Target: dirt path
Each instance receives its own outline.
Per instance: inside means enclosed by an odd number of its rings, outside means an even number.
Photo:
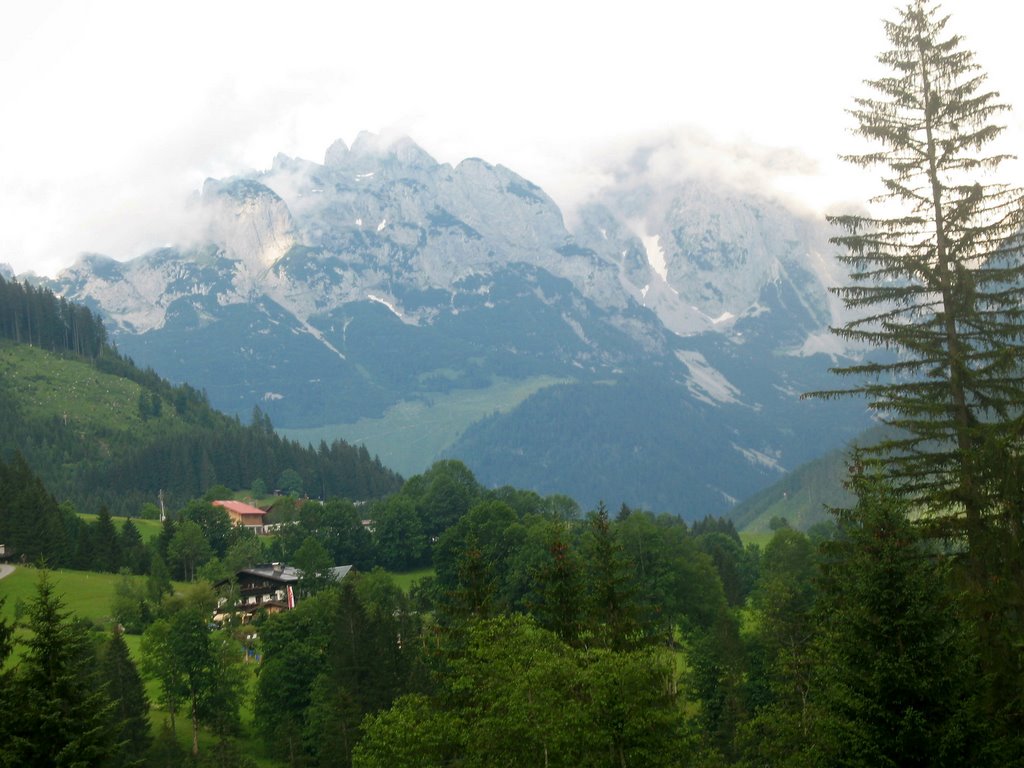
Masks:
[[[0,579],[2,579],[11,573],[15,570],[14,566],[5,564],[0,564]]]

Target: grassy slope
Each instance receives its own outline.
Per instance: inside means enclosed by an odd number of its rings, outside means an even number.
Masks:
[[[744,545],[757,545],[763,549],[771,540],[775,532],[767,529],[755,531],[745,530],[739,533],[741,540]]]
[[[435,572],[433,567],[428,567],[414,571],[398,573],[390,573],[395,583],[401,590],[407,594],[413,585],[424,578],[434,576]]]
[[[829,453],[792,471],[776,483],[742,502],[727,514],[741,533],[756,533],[769,531],[772,517],[785,517],[793,528],[805,530],[816,523],[829,519],[828,507],[849,506],[855,500],[845,487],[850,461],[850,449],[841,449]],[[862,445],[871,445],[884,439],[890,434],[885,427],[875,427],[860,435],[854,443]]]
[[[303,444],[342,439],[352,444],[365,444],[370,454],[378,456],[383,463],[406,477],[423,472],[453,443],[470,424],[492,413],[508,411],[539,390],[566,380],[541,376],[523,380],[497,380],[487,389],[457,390],[427,399],[404,401],[392,407],[380,419],[362,419],[358,421],[307,429],[277,429],[282,435]]]
[[[838,450],[799,468],[776,483],[737,506],[728,514],[742,533],[756,533],[769,531],[772,517],[784,517],[795,529],[806,530],[815,524],[830,518],[826,507],[850,505],[852,499],[843,486],[847,473],[849,462],[848,453]]]
[[[116,574],[111,574],[61,570],[50,572],[51,578],[68,609],[78,616],[106,626],[110,624],[110,608],[116,582],[120,577]],[[0,597],[6,596],[6,602],[0,614],[10,619],[15,617],[15,606],[18,601],[26,602],[35,597],[39,571],[32,567],[18,566],[13,573],[0,581]]]
[[[173,510],[205,492],[209,484],[216,482],[238,486],[262,475],[269,483],[288,465],[307,478],[321,470],[328,475],[331,495],[360,497],[398,488],[400,478],[389,470],[368,462],[351,446],[334,446],[343,465],[325,464],[314,452],[251,428],[208,407],[200,393],[186,387],[173,388],[150,372],[136,374],[143,385],[119,375],[104,373],[92,364],[0,339],[0,422],[9,430],[0,440],[0,459],[6,460],[19,449],[45,486],[60,501],[69,501],[79,510],[95,513],[104,505],[115,515],[131,515],[146,540],[152,537],[138,517],[144,506],[158,503],[156,488],[163,487],[168,508]],[[136,377],[129,363],[103,361],[107,365]],[[154,402],[159,403],[160,416],[151,415]],[[140,402],[144,405],[147,418],[140,416]]]
[[[142,537],[143,541],[147,542],[159,536],[163,524],[158,520],[148,519],[136,517],[131,517],[132,521]],[[79,518],[88,523],[93,523],[98,519],[98,515],[87,513],[77,513]],[[112,516],[112,521],[119,532],[128,518]]]
[[[18,395],[25,417],[33,420],[56,418],[62,420],[69,429],[77,429],[87,433],[98,431],[156,431],[157,420],[143,423],[138,413],[138,400],[141,387],[138,383],[101,372],[86,362],[62,358],[29,346],[0,341],[0,371]],[[169,407],[160,419],[177,418]]]

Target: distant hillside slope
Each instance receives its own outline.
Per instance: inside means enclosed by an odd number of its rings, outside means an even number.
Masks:
[[[854,498],[845,487],[850,463],[850,450],[854,444],[866,445],[878,442],[885,434],[885,428],[877,427],[866,432],[851,443],[850,447],[833,451],[820,458],[802,465],[771,486],[759,492],[737,505],[726,515],[740,532],[753,533],[768,531],[772,518],[783,517],[794,528],[806,530],[815,524],[829,519],[827,508],[852,505]]]
[[[151,371],[142,371],[106,344],[102,326],[92,314],[54,297],[51,292],[0,280],[0,456],[19,451],[57,499],[72,501],[80,511],[95,512],[104,504],[114,514],[137,514],[143,502],[154,502],[161,489],[171,508],[217,484],[247,489],[257,478],[272,488],[285,470],[296,470],[309,496],[343,496],[357,500],[380,496],[400,488],[401,478],[370,457],[366,450],[338,441],[315,450],[281,438],[272,429],[268,419],[256,410],[250,426],[211,409],[204,393],[186,385],[174,387]]]

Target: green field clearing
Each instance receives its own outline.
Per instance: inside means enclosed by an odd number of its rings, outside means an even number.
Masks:
[[[740,538],[742,542],[745,546],[749,544],[755,544],[763,548],[770,542],[775,532],[770,530],[761,530],[751,531],[745,530],[739,532]]]
[[[159,536],[163,525],[159,520],[132,517],[130,518],[142,537],[143,541],[147,542]],[[89,523],[93,523],[98,519],[98,515],[86,513],[78,513],[78,517],[84,521]],[[128,518],[111,516],[111,520],[119,532]]]
[[[59,418],[70,428],[78,427],[90,431],[101,429],[120,431],[139,428],[141,420],[138,414],[139,385],[129,380],[102,373],[88,363],[47,354],[30,346],[0,343],[0,370],[19,396],[18,400],[29,418]]]
[[[432,567],[429,567],[413,571],[401,573],[395,572],[389,572],[396,585],[404,592],[408,594],[413,584],[421,580],[426,577],[432,577],[436,574]]]
[[[68,609],[78,616],[99,624],[106,625],[110,623],[110,608],[114,592],[114,585],[121,576],[114,574],[59,570],[48,572],[51,580]],[[13,573],[0,581],[0,597],[6,597],[6,601],[0,614],[10,619],[14,619],[17,602],[26,603],[35,597],[40,570],[33,567],[18,566]]]
[[[403,401],[389,408],[383,417],[306,429],[277,429],[282,436],[304,444],[318,445],[322,439],[328,443],[341,439],[352,444],[363,444],[387,466],[407,477],[424,471],[473,423],[493,413],[508,411],[541,389],[569,381],[546,376],[521,380],[498,379],[487,389],[456,390],[448,393],[431,395],[412,401]]]

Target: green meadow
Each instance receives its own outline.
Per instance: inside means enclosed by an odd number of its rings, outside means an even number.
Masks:
[[[429,567],[417,570],[401,573],[390,573],[395,583],[404,593],[408,594],[413,585],[418,582],[427,577],[431,577],[435,575],[435,571],[433,567]]]
[[[142,537],[143,541],[147,542],[159,536],[163,526],[163,524],[158,520],[134,517],[130,518]],[[78,513],[78,517],[84,521],[89,523],[93,523],[98,519],[98,515],[86,513]],[[114,524],[119,532],[128,518],[112,516],[111,520]]]
[[[386,465],[406,476],[423,472],[473,423],[493,413],[510,410],[539,390],[568,380],[547,376],[539,376],[521,380],[496,379],[488,388],[452,391],[401,402],[390,407],[381,418],[366,418],[350,423],[333,424],[315,428],[277,428],[278,433],[301,444],[317,445],[322,439],[329,443],[339,438],[353,444],[363,444]]]
[[[0,369],[18,395],[18,402],[27,417],[38,419],[59,418],[69,427],[81,429],[91,434],[100,431],[125,431],[139,428],[142,422],[138,414],[139,385],[127,379],[103,373],[88,363],[47,353],[30,346],[1,342],[0,347]]]
[[[115,582],[121,577],[115,574],[57,570],[48,572],[67,608],[77,616],[103,626],[108,626],[113,622],[110,615]],[[0,581],[0,597],[7,598],[0,612],[3,617],[14,620],[18,604],[23,605],[35,597],[40,571],[35,567],[18,566],[13,573]]]

